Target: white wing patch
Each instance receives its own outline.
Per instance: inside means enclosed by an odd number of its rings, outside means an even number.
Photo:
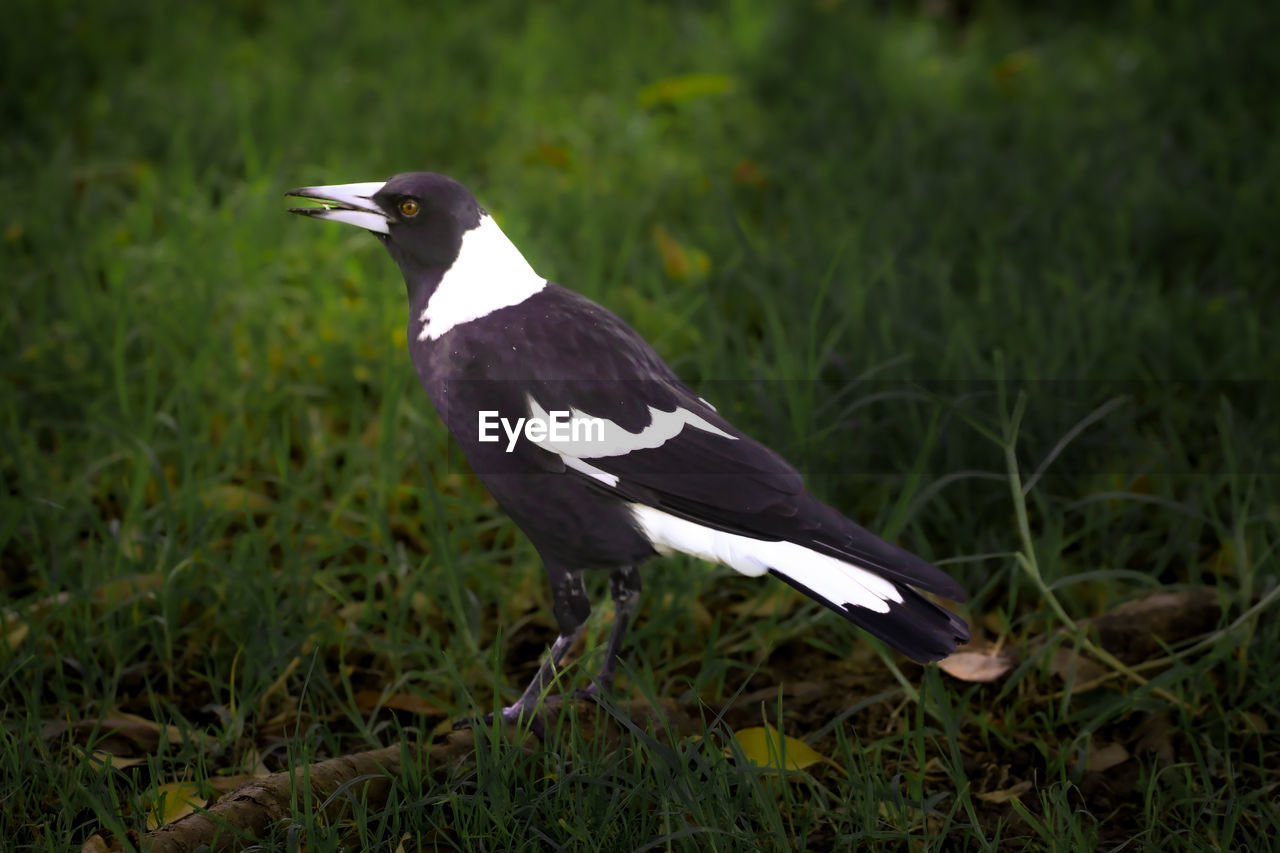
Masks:
[[[687,425],[732,440],[738,439],[695,413],[683,408],[668,412],[649,406],[651,422],[639,432],[634,433],[605,418],[598,418],[572,408],[568,410],[567,420],[578,423],[565,440],[554,440],[550,435],[538,445],[567,459],[596,459],[620,456],[638,450],[657,448],[678,435]],[[531,395],[528,399],[531,418],[550,422],[551,416]]]
[[[437,339],[458,325],[476,320],[502,308],[521,303],[546,287],[546,279],[538,275],[488,214],[483,214],[477,227],[464,233],[457,258],[444,275],[419,317],[422,327],[418,336],[419,340]]]
[[[630,507],[640,530],[660,553],[681,552],[730,567],[746,575],[757,576],[772,570],[782,574],[811,590],[819,596],[838,605],[851,605],[882,613],[890,611],[889,602],[903,602],[902,594],[893,583],[866,569],[790,542],[759,540],[707,527],[642,504],[634,503]]]
[[[590,464],[576,457],[562,455],[561,457],[567,466],[599,481],[610,487],[616,487],[619,481],[619,477]]]

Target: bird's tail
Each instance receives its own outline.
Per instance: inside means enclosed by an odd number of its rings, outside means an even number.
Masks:
[[[925,598],[908,579],[918,578],[920,587],[962,592],[954,581],[923,561],[857,528],[859,543],[847,542],[839,549],[814,541],[816,547],[791,541],[761,539],[711,527],[636,503],[632,513],[643,530],[658,551],[679,551],[728,566],[748,575],[772,574],[825,605],[914,660],[924,662],[941,659],[970,638],[964,620]],[[860,560],[848,552],[866,553]]]
[[[929,600],[909,585],[884,579],[868,570],[810,551],[821,560],[770,568],[770,573],[846,618],[906,656],[920,663],[938,660],[954,652],[957,645],[968,642],[970,635],[967,624],[960,617]],[[878,593],[883,589],[880,584],[891,586],[892,592],[881,597]],[[842,567],[834,571],[823,560],[839,563]],[[877,594],[868,596],[869,589],[877,589]],[[865,579],[869,577],[875,580],[869,584]]]

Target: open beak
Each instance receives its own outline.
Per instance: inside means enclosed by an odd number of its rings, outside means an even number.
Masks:
[[[306,187],[289,191],[286,195],[299,197],[320,202],[319,206],[289,209],[293,213],[350,224],[384,235],[389,233],[387,217],[371,198],[384,186],[383,181],[337,185]]]

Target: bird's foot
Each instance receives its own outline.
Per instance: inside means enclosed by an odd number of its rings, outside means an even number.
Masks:
[[[500,713],[505,726],[515,726],[517,730],[522,727],[527,728],[541,743],[546,741],[546,730],[542,717],[538,712],[538,708],[526,708],[518,704],[504,708]]]
[[[545,740],[545,728],[543,716],[547,710],[561,707],[565,702],[582,701],[598,702],[601,696],[611,692],[611,684],[594,681],[588,687],[576,689],[570,693],[548,695],[537,701],[518,701],[496,713],[461,718],[453,723],[453,730],[473,729],[492,726],[496,716],[500,718],[504,726],[524,726],[541,740]]]
[[[496,718],[500,718],[504,728],[508,726],[524,726],[540,740],[545,740],[545,727],[540,715],[536,714],[536,709],[522,708],[518,704],[504,708],[500,712],[459,718],[452,725],[452,730],[457,731],[469,729],[486,729],[492,726]]]
[[[482,728],[492,723],[493,714],[480,716],[467,716],[458,718],[454,720],[451,726],[452,731]]]
[[[580,688],[573,691],[572,698],[579,700],[586,700],[597,701],[603,696],[612,692],[612,684],[611,680],[596,679],[590,685],[584,688]]]

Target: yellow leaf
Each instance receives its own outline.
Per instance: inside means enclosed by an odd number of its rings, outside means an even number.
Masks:
[[[203,796],[198,785],[191,782],[172,782],[159,786],[151,808],[147,817],[148,830],[154,830],[162,826],[173,822],[193,812],[206,804],[207,798]]]
[[[757,163],[750,159],[744,158],[735,165],[732,171],[732,179],[738,184],[755,188],[761,188],[769,183],[769,178]]]
[[[16,651],[29,635],[30,629],[29,623],[16,613],[9,613],[4,616],[3,624],[0,629],[5,635],[3,643],[0,647],[0,652],[7,651]]]
[[[662,79],[644,87],[638,94],[638,101],[641,106],[646,108],[665,103],[675,103],[693,99],[730,93],[736,88],[736,80],[732,77],[724,74],[702,73],[676,76]]]
[[[540,143],[526,155],[525,161],[531,163],[540,162],[560,170],[566,170],[571,165],[571,155],[569,149],[562,146],[545,143]]]
[[[256,512],[266,512],[275,506],[271,498],[240,485],[228,483],[211,487],[205,490],[201,496],[203,503],[208,507],[229,510],[245,509]]]
[[[802,770],[819,762],[827,762],[839,767],[833,761],[817,752],[803,741],[782,734],[772,727],[767,726],[753,727],[734,732],[734,737],[744,756],[755,765],[780,770],[784,759],[788,770]]]
[[[1239,711],[1234,715],[1236,722],[1235,728],[1240,731],[1252,734],[1265,734],[1270,732],[1273,728],[1266,718],[1256,712],[1248,711]]]
[[[105,751],[95,750],[92,754],[93,760],[100,765],[117,769],[125,769],[145,764],[149,761],[146,756],[123,757]]]
[[[673,278],[682,279],[687,277],[689,269],[688,260],[682,246],[661,226],[656,226],[653,231],[653,238],[661,256],[665,270]]]
[[[1016,80],[1034,67],[1035,61],[1032,55],[1025,51],[1014,51],[1001,60],[995,67],[992,73],[995,83],[1007,92],[1012,90]]]
[[[665,228],[660,225],[653,228],[653,238],[661,256],[665,270],[673,278],[679,280],[702,277],[709,271],[710,261],[706,253],[695,248],[689,249],[680,244]]]
[[[94,599],[97,603],[105,605],[114,605],[123,603],[162,587],[164,583],[164,575],[160,572],[150,572],[131,575],[106,582],[94,590]]]

